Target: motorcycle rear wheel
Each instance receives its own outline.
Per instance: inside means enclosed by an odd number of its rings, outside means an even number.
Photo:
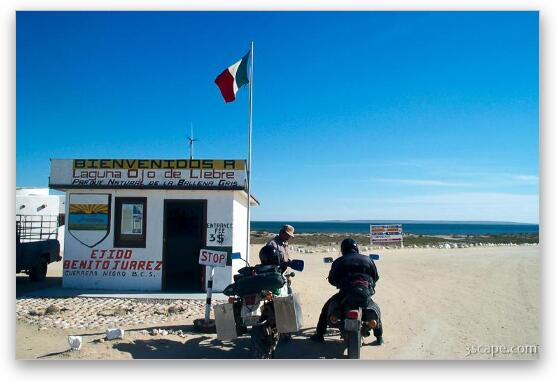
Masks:
[[[349,359],[360,359],[361,339],[361,333],[359,330],[354,332],[350,331],[345,332],[345,340],[347,347],[347,355]]]

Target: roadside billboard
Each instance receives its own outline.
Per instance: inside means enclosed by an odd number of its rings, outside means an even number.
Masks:
[[[370,225],[370,241],[371,245],[378,244],[383,244],[400,243],[401,247],[403,246],[402,229],[402,224],[392,224],[390,225]]]

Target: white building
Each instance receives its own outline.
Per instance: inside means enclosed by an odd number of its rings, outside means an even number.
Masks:
[[[205,288],[206,270],[197,263],[201,248],[225,251],[229,254],[226,267],[215,269],[213,291],[221,291],[233,281],[233,274],[246,263],[247,203],[245,160],[189,160],[51,159],[50,187],[66,192],[66,212],[63,283],[64,287],[130,290],[157,290],[200,291]],[[242,259],[231,259],[230,253],[240,252]],[[257,201],[251,197],[251,205],[258,205]]]

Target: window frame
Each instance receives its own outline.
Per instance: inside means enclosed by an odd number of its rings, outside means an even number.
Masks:
[[[114,217],[115,221],[114,228],[114,247],[141,248],[146,248],[147,226],[147,197],[115,197],[115,210]],[[122,208],[124,204],[142,204],[143,208],[142,235],[121,234],[122,218]],[[137,240],[136,236],[141,236],[141,240]]]

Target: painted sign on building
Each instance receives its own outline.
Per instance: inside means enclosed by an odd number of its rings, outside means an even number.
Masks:
[[[227,247],[232,245],[232,232],[233,224],[228,222],[208,222],[207,225],[207,244],[210,246],[216,246]]]
[[[106,238],[109,232],[110,226],[110,194],[71,194],[69,198],[68,231],[75,239],[87,247],[92,248]]]
[[[134,249],[111,248],[107,249],[93,249],[88,252],[88,258],[82,259],[64,259],[63,266],[64,277],[81,277],[85,276],[93,278],[104,278],[108,277],[117,278],[135,278],[140,279],[156,277],[160,277],[160,272],[162,268],[162,261],[149,259],[143,260],[137,258],[134,254]]]
[[[370,240],[371,244],[381,244],[400,243],[402,246],[402,224],[393,224],[389,225],[370,225]]]
[[[246,185],[246,166],[243,160],[165,159],[52,159],[49,186],[53,188],[94,188],[115,189],[119,188],[132,189],[150,188],[155,189],[192,189],[243,190]]]

